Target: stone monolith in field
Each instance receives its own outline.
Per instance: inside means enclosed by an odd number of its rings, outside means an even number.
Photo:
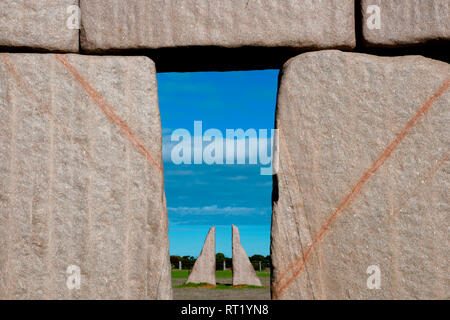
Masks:
[[[279,168],[274,180],[271,253],[273,266],[272,281],[272,297],[276,299],[449,299],[448,278],[450,248],[448,234],[450,171],[449,163],[450,137],[450,65],[419,56],[383,57],[336,51],[321,51],[303,54],[288,61],[282,71],[276,114],[276,126],[279,130]]]
[[[191,273],[190,273],[186,283],[206,283],[216,285],[216,268],[215,245],[215,228],[216,227],[212,226],[209,231],[206,238],[201,252],[195,263]]]
[[[239,230],[236,226],[232,225],[232,280],[233,286],[244,285],[248,285],[261,286],[261,282],[257,275],[240,241],[240,237]]]
[[[167,214],[164,193],[161,151],[161,130],[154,63],[146,57],[98,57],[73,55],[37,54],[4,54],[0,55],[0,299],[168,299],[172,297],[171,287]]]

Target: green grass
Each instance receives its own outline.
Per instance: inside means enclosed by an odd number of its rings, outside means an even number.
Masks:
[[[215,288],[211,285],[206,283],[193,284],[195,283],[191,283],[187,284],[184,284],[175,286],[172,288],[205,288],[219,290],[225,290],[238,289],[236,290],[243,289],[262,289],[265,287],[261,286],[246,285],[238,286],[234,287],[234,286],[226,284],[216,284]]]
[[[189,272],[188,270],[172,270],[172,278],[188,278]],[[232,278],[232,271],[230,270],[219,270],[217,271],[216,272],[216,277],[219,278]],[[256,271],[257,275],[264,278],[266,277],[270,277],[270,271]]]
[[[188,270],[172,270],[171,275],[172,273],[172,278],[188,278],[189,272]]]
[[[270,277],[270,271],[256,271],[257,276],[262,277]]]
[[[216,273],[216,278],[232,278],[232,271],[230,270],[217,270]]]

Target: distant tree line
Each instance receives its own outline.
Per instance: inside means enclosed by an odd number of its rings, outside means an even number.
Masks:
[[[181,260],[182,269],[187,270],[191,270],[195,263],[196,259],[192,256],[179,256],[173,255],[169,258],[173,269],[179,269],[179,263]],[[259,264],[261,261],[261,267],[264,271],[264,269],[270,268],[271,264],[271,260],[270,255],[266,256],[260,255],[254,255],[249,258],[255,270],[259,270]],[[216,253],[216,270],[223,270],[224,266],[224,260],[226,269],[232,269],[232,258],[227,257],[222,253]]]
[[[222,270],[224,269],[224,265],[223,264],[225,260],[226,269],[228,269],[232,268],[232,259],[227,257],[222,253],[217,253],[216,256],[216,270]]]
[[[250,260],[255,270],[259,270],[259,262],[261,262],[261,266],[262,270],[267,269],[265,268],[270,268],[271,264],[271,259],[270,255],[265,256],[265,257],[261,255],[254,255],[250,257]]]
[[[193,267],[195,263],[196,259],[192,256],[180,256],[172,255],[174,256],[170,256],[170,262],[172,266],[172,269],[178,269],[179,267],[179,263],[181,260],[182,265],[182,269],[184,269],[191,270]]]

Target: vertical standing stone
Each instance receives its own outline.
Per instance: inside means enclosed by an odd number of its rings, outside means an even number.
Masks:
[[[419,56],[383,57],[336,51],[321,51],[303,54],[288,61],[283,68],[277,102],[276,125],[279,131],[279,169],[274,181],[271,252],[272,260],[272,296],[276,299],[449,299],[448,276],[450,250],[448,232],[450,175],[449,171],[450,125],[450,65]]]
[[[97,57],[74,55],[34,54],[0,54],[0,299],[171,299],[171,288],[167,213],[165,203],[161,155],[161,130],[154,63],[146,57]]]
[[[236,226],[232,225],[232,278],[233,286],[242,285],[248,285],[261,286],[261,283],[244,249],[241,244],[240,239],[239,231]]]
[[[212,226],[209,231],[205,241],[201,252],[195,263],[186,283],[206,283],[214,285],[216,284],[216,269],[215,246],[215,228],[216,227]]]

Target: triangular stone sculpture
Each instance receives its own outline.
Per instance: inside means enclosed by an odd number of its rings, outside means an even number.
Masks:
[[[236,226],[232,225],[232,278],[233,286],[244,285],[248,285],[261,286],[261,283],[244,249],[241,244],[240,239],[239,231]]]
[[[215,245],[215,228],[214,226],[210,228],[201,252],[195,263],[191,273],[188,278],[186,283],[206,283],[216,285],[216,268]]]

